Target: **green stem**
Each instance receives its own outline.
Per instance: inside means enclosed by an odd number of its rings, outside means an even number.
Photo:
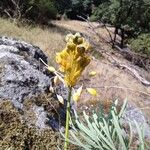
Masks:
[[[68,98],[67,104],[66,115],[66,121],[65,134],[65,139],[64,150],[67,150],[68,146],[69,141],[68,143],[69,132],[69,128],[70,114],[70,105],[71,97],[72,87],[69,87]]]

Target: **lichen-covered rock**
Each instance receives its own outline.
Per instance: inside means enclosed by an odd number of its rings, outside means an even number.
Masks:
[[[150,139],[150,126],[148,122],[147,123],[147,118],[146,118],[141,110],[136,106],[132,104],[132,105],[128,103],[126,109],[125,113],[123,115],[123,121],[125,125],[126,123],[130,122],[133,128],[133,130],[131,130],[135,133],[133,134],[137,134],[138,133],[137,129],[135,125],[135,121],[137,122],[140,127],[144,125],[144,137]]]
[[[65,117],[65,105],[61,105],[57,99],[55,98],[55,94],[52,95],[49,90],[50,86],[52,85],[51,80],[53,74],[47,71],[46,67],[40,62],[40,58],[47,64],[47,57],[40,48],[31,45],[22,41],[17,40],[10,38],[4,37],[0,37],[0,102],[6,101],[2,99],[8,99],[20,112],[20,118],[27,123],[28,126],[35,126],[41,129],[46,129],[51,127],[54,129],[59,129],[60,125],[64,125]]]
[[[40,57],[47,64],[47,58],[40,48],[33,46],[22,41],[20,41],[10,38],[0,37],[0,150],[8,149],[27,150],[37,150],[35,149],[47,150],[51,149],[54,150],[59,148],[63,150],[63,144],[64,142],[60,134],[59,129],[63,129],[65,124],[66,112],[66,100],[64,106],[58,101],[56,97],[56,93],[51,93],[49,90],[52,85],[51,81],[53,76],[40,61]],[[70,149],[79,149],[74,146],[70,144]],[[66,97],[66,92],[64,95],[62,90],[59,94]]]
[[[45,54],[37,47],[31,45],[24,42],[4,37],[1,37],[0,40],[0,92],[0,97],[12,100],[13,104],[17,107],[22,109],[23,105],[22,104],[23,99],[32,97],[34,94],[34,96],[45,92],[49,89],[51,82],[50,83],[50,78],[45,74],[44,73],[44,69],[43,65],[38,61],[40,57],[43,61],[47,62],[47,58]]]

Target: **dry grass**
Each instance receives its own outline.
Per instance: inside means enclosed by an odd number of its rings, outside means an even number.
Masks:
[[[34,27],[30,26],[19,27],[17,26],[13,23],[8,20],[0,18],[0,36],[4,36],[13,37],[18,39],[23,40],[32,44],[38,46],[43,50],[44,50],[49,57],[49,63],[51,64],[55,64],[53,59],[56,52],[62,49],[64,45],[64,40],[65,30],[64,32],[58,28],[56,27],[46,28],[42,29],[42,28],[38,26]]]
[[[100,60],[96,59],[92,61],[83,74],[81,82],[83,83],[85,87],[94,87],[97,89],[98,93],[98,97],[94,98],[91,97],[87,92],[83,92],[83,94],[81,100],[83,100],[79,102],[79,106],[83,104],[83,103],[95,105],[100,101],[104,103],[106,107],[109,107],[111,101],[117,99],[119,99],[120,102],[126,98],[132,103],[143,109],[144,108],[143,112],[147,115],[146,116],[150,116],[150,101],[150,87],[147,87],[143,85],[135,78],[128,72],[125,70],[119,69],[108,62],[106,59]],[[91,29],[89,29],[88,23],[79,21],[55,21],[54,24],[60,27],[66,28],[71,30],[73,26],[74,31],[77,31],[83,33],[89,37],[93,40],[96,40],[99,45],[98,51],[105,50],[111,53],[112,49],[109,45],[101,41],[100,40],[96,35],[91,32]],[[99,28],[95,31],[102,37],[110,41],[108,33],[105,28]],[[125,64],[130,65],[128,66],[132,65],[129,61],[125,60],[121,55],[115,54],[115,52],[114,52],[110,55],[114,55],[113,57],[117,58],[118,61]],[[91,78],[88,76],[89,72],[93,70],[97,72],[96,76]],[[141,68],[137,68],[141,71],[138,73],[145,74],[150,75],[146,72],[144,72]],[[95,24],[94,22],[93,26],[97,26],[96,22]],[[113,28],[109,28],[112,32],[113,32]],[[150,118],[148,117],[149,119],[148,121],[150,122]]]

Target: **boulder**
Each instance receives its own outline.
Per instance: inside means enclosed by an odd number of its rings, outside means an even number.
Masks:
[[[27,121],[29,125],[33,124],[40,128],[46,128],[45,122],[50,125],[54,128],[59,128],[59,124],[58,115],[56,111],[60,112],[60,117],[65,119],[65,107],[59,104],[58,99],[52,97],[52,95],[49,90],[50,86],[52,85],[51,80],[53,74],[48,72],[45,67],[40,61],[41,58],[47,64],[47,57],[40,48],[32,45],[25,42],[21,41],[11,38],[4,37],[0,37],[0,102],[5,99],[10,100],[16,109],[23,111],[22,119]],[[35,119],[31,118],[33,112],[33,116],[37,118]],[[33,104],[27,105],[27,102],[31,104],[31,100]],[[53,105],[50,109],[48,105],[49,105]],[[49,108],[48,112],[47,112],[46,108]],[[55,94],[53,94],[53,97],[55,97]],[[48,99],[47,95],[50,95]]]
[[[51,83],[50,82],[50,78],[46,75],[43,73],[44,68],[39,61],[40,57],[43,61],[47,62],[47,58],[45,54],[37,47],[31,45],[24,42],[4,37],[0,37],[0,71],[1,69],[0,78],[0,97],[8,99],[11,99],[14,105],[19,108],[22,108],[22,103],[23,99],[32,97],[34,94],[34,96],[47,91],[49,88]]]

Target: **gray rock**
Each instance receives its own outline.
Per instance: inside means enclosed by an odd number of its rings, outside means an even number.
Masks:
[[[43,107],[40,107],[36,106],[34,107],[33,108],[34,113],[35,112],[37,120],[36,121],[36,126],[41,129],[47,128],[45,123],[46,121],[47,120],[48,120],[46,112],[45,112]]]
[[[21,111],[21,116],[20,117],[24,123],[25,121],[29,126],[33,124],[38,128],[44,129],[50,126],[52,129],[57,130],[65,124],[66,110],[66,100],[64,105],[60,104],[56,97],[56,95],[54,92],[51,96],[49,89],[52,85],[51,80],[54,75],[51,73],[49,73],[45,66],[40,62],[40,57],[47,64],[47,57],[40,48],[24,42],[10,38],[4,37],[0,37],[0,103],[4,99],[10,100],[17,109]],[[61,90],[61,85],[57,89],[59,94],[66,98],[66,90]],[[29,101],[29,106],[25,104]]]
[[[17,107],[22,109],[23,106],[22,103],[25,98],[29,98],[31,97],[47,91],[51,85],[50,78],[53,75],[46,74],[44,66],[39,62],[39,58],[40,58],[45,62],[47,63],[47,58],[40,48],[33,46],[22,41],[19,41],[14,39],[3,37],[1,37],[0,40],[0,98],[3,98],[12,100],[13,104]]]
[[[124,123],[125,122],[130,122],[132,126],[133,131],[136,135],[138,133],[135,123],[135,121],[138,123],[139,127],[143,127],[144,124],[144,136],[149,139],[150,139],[150,126],[146,120],[146,119],[143,113],[139,108],[132,104],[131,106],[131,104],[127,104],[127,107],[125,112],[123,116]]]

